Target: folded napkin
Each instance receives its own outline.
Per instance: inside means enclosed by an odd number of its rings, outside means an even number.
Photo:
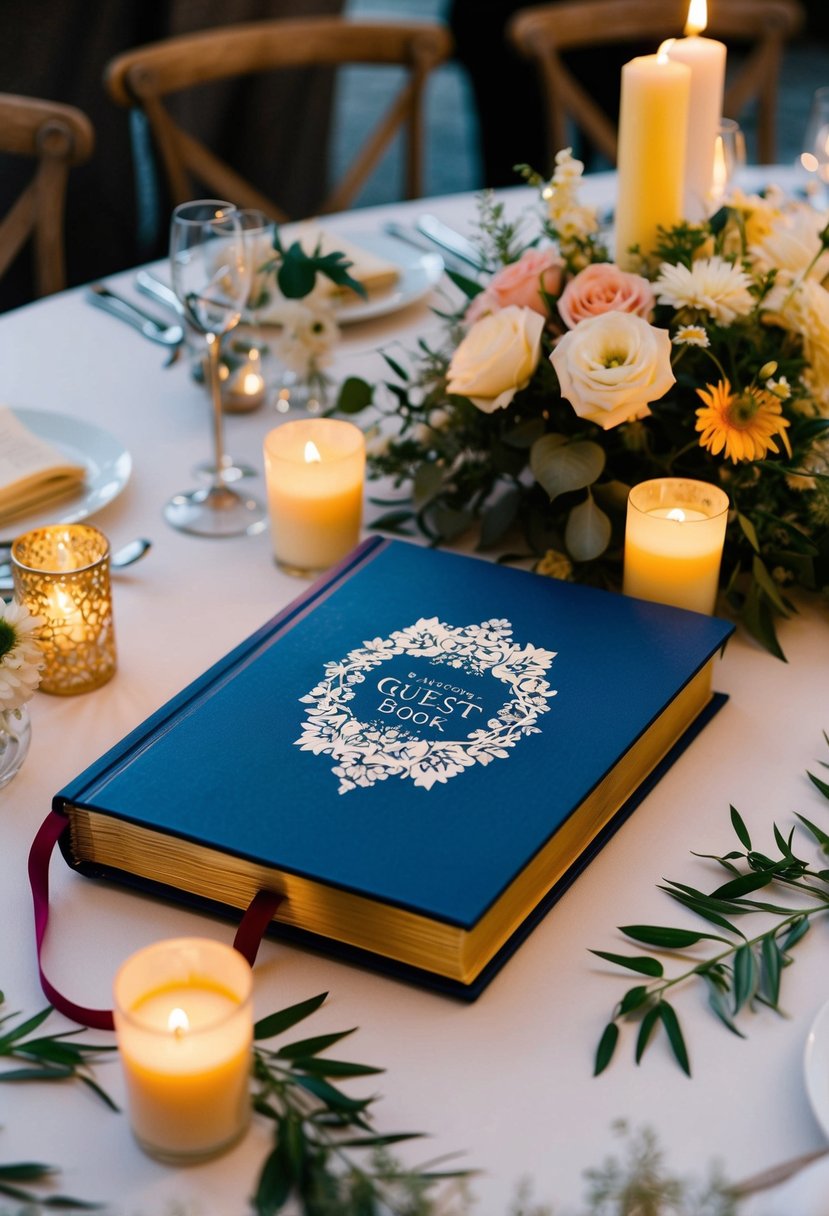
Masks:
[[[0,407],[0,524],[31,511],[80,489],[85,479],[87,471],[84,465],[74,463],[60,451],[31,432],[8,407]]]
[[[319,245],[322,255],[340,251],[352,264],[348,273],[370,293],[387,289],[396,283],[400,274],[399,267],[394,263],[348,240],[313,221],[305,221],[281,229],[281,238],[286,246],[298,240],[305,252],[311,254]],[[324,278],[324,288],[334,295],[353,294]]]

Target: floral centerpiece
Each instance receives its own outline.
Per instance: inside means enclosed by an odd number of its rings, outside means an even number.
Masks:
[[[42,652],[36,636],[42,623],[41,618],[33,617],[24,606],[14,601],[5,604],[0,598],[0,788],[7,784],[18,770],[28,749],[30,728],[26,704],[32,697],[39,683],[43,661]]]
[[[444,316],[447,339],[438,349],[422,341],[410,367],[385,356],[393,375],[380,392],[358,380],[345,382],[338,407],[353,414],[372,404],[400,422],[371,455],[371,471],[409,489],[409,500],[393,502],[377,526],[405,531],[416,525],[435,543],[450,541],[477,525],[481,548],[496,548],[507,557],[530,557],[540,573],[613,587],[620,583],[626,501],[631,484],[666,475],[711,481],[727,491],[731,506],[722,575],[725,602],[757,639],[782,658],[774,622],[792,611],[785,588],[824,589],[829,583],[829,230],[826,216],[773,190],[749,197],[738,192],[708,221],[661,230],[658,248],[650,259],[629,250],[624,271],[610,259],[595,210],[580,201],[582,166],[567,149],[557,155],[555,173],[548,183],[525,167],[524,177],[539,188],[541,206],[528,235],[526,221],[508,222],[492,193],[479,199],[478,240],[485,282],[451,276],[463,293],[462,307]]]

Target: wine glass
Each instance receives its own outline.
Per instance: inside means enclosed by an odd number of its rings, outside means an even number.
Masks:
[[[723,118],[719,124],[715,141],[712,185],[711,194],[711,209],[715,211],[722,205],[746,164],[746,149],[744,133],[736,120]]]
[[[251,270],[243,229],[235,206],[222,200],[199,200],[178,205],[172,215],[170,241],[172,284],[189,324],[206,339],[208,380],[213,404],[213,462],[209,484],[173,496],[163,510],[168,523],[182,531],[203,536],[228,536],[259,532],[265,527],[266,513],[261,503],[229,486],[225,473],[232,466],[224,448],[222,395],[219,370],[221,338],[238,324],[249,294]]]
[[[804,149],[799,158],[799,165],[808,175],[806,189],[806,195],[817,208],[822,209],[829,205],[829,85],[815,90],[804,137]]]

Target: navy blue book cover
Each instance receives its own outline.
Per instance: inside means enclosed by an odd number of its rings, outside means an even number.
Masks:
[[[719,620],[408,543],[376,539],[364,543],[343,566],[286,609],[61,791],[55,802],[85,806],[469,929],[712,655],[720,649],[733,627]]]

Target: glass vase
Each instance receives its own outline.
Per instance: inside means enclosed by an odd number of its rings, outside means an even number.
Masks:
[[[25,705],[16,709],[0,710],[0,789],[6,786],[14,777],[22,766],[30,745],[31,733],[31,725],[28,709]]]

